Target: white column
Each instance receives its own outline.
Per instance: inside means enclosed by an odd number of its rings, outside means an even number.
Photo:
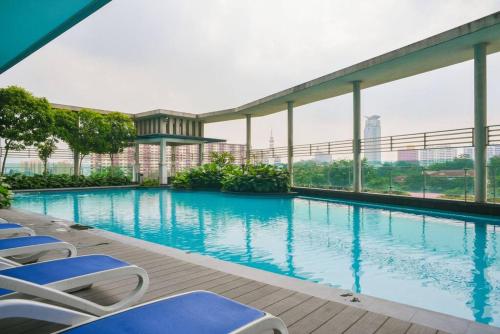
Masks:
[[[159,171],[159,180],[160,184],[167,184],[168,182],[168,173],[166,159],[166,140],[161,138],[160,143],[160,150]]]
[[[139,143],[135,143],[134,157],[133,176],[133,182],[140,182],[140,177],[139,179],[140,173],[140,147]]]
[[[486,171],[487,155],[487,103],[487,80],[486,43],[482,43],[474,46],[474,148],[475,154],[474,167],[475,175],[474,179],[475,201],[479,203],[484,203],[487,199],[487,175]]]
[[[288,162],[288,169],[290,176],[291,183],[293,186],[293,101],[288,101],[287,104],[287,132]]]
[[[250,163],[251,155],[251,115],[247,114],[246,117],[246,163]]]
[[[360,156],[361,146],[360,148],[361,140],[361,126],[360,85],[360,81],[354,81],[353,84],[353,192],[361,192],[361,160]]]

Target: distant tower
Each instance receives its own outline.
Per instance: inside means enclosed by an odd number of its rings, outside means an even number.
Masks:
[[[277,164],[281,163],[280,159],[276,157],[272,156],[274,155],[274,139],[272,129],[271,129],[269,141],[269,149],[271,156],[267,162],[267,163],[272,164]]]
[[[364,152],[365,157],[370,164],[381,164],[381,133],[380,116],[376,115],[373,115],[366,117],[364,133]]]

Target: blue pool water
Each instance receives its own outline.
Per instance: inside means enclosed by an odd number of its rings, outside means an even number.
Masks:
[[[500,247],[494,219],[440,214],[371,206],[358,203],[336,202],[299,197],[293,198],[254,197],[206,192],[185,192],[160,189],[142,189],[138,190],[112,190],[26,194],[15,195],[14,207],[71,220],[121,234],[289,276],[321,283],[395,301],[438,311],[494,325],[500,325],[500,262],[497,257],[497,251]]]

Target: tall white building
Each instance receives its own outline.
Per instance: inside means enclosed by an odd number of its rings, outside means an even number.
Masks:
[[[367,160],[370,164],[381,164],[381,129],[380,116],[376,115],[373,115],[366,117],[364,132],[364,155]]]
[[[455,148],[444,147],[439,149],[431,149],[423,150],[419,151],[419,158],[420,164],[424,166],[428,166],[435,163],[440,163],[448,161],[451,161],[457,157],[457,149]]]
[[[488,146],[487,149],[487,160],[489,161],[492,157],[499,156],[500,156],[500,146]],[[464,157],[466,157],[470,159],[474,159],[474,148],[472,147],[468,147],[464,148]]]

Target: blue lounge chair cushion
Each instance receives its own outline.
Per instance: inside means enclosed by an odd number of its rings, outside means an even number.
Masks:
[[[18,237],[6,239],[0,239],[0,250],[4,250],[26,246],[30,246],[60,242],[62,241],[54,237],[46,236],[27,236],[25,237]]]
[[[123,311],[65,331],[65,333],[99,333],[114,334],[137,333],[145,334],[170,333],[197,334],[211,334],[228,333],[265,316],[263,312],[213,293],[200,291],[173,297]]]
[[[0,280],[2,275],[20,279],[42,285],[53,283],[63,280],[85,275],[118,268],[130,265],[125,262],[106,255],[88,255],[42,262],[11,268],[0,270]],[[0,296],[12,292],[5,289],[0,289]]]
[[[0,223],[0,229],[6,229],[19,228],[23,227],[22,225],[13,223]]]

